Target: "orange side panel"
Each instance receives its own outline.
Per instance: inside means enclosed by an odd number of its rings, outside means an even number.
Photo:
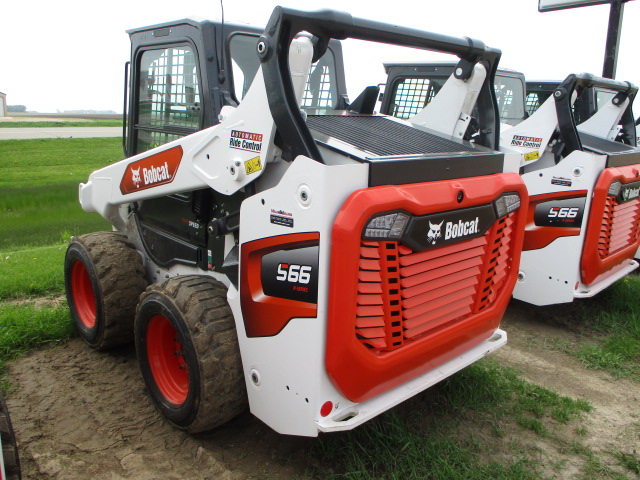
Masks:
[[[587,193],[586,189],[577,191],[556,192],[532,196],[529,199],[529,206],[523,248],[524,251],[541,249],[547,246],[555,240],[561,237],[576,236],[580,235],[580,227],[558,227],[536,226],[534,220],[534,215],[536,207],[540,204],[548,201],[573,198],[585,197]]]
[[[590,285],[607,277],[619,269],[622,264],[632,259],[640,246],[640,197],[625,203],[619,203],[616,198],[608,194],[611,184],[616,181],[620,181],[623,185],[639,180],[638,172],[640,165],[631,165],[614,168],[608,168],[604,170],[597,181],[593,196],[581,262],[581,270],[582,282],[586,285]]]
[[[242,311],[246,333],[248,337],[276,336],[292,318],[317,317],[317,304],[270,296],[264,294],[261,276],[262,272],[262,259],[265,255],[279,250],[292,249],[308,246],[315,246],[319,244],[319,233],[311,232],[269,237],[242,244],[241,256],[240,295]]]

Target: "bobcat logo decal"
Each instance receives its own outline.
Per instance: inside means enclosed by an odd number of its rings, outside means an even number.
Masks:
[[[435,245],[436,241],[440,238],[442,237],[441,230],[444,220],[439,223],[440,224],[435,224],[430,221],[429,220],[429,225],[430,229],[427,235],[427,238],[429,242],[433,245]]]
[[[183,155],[183,150],[181,146],[176,146],[144,157],[130,163],[126,166],[120,183],[120,192],[124,195],[140,192],[143,190],[160,186],[173,182],[178,172]]]
[[[136,188],[139,188],[141,182],[140,171],[140,166],[137,170],[131,169],[132,175],[132,182],[135,184]]]
[[[131,169],[131,181],[136,184],[136,188],[140,188],[140,182],[142,181],[140,178],[140,167],[138,167],[138,170]]]

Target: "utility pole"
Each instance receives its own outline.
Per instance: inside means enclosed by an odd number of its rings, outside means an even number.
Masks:
[[[602,77],[614,79],[616,74],[618,53],[621,33],[625,0],[620,1],[612,1],[610,9],[610,13],[605,52],[605,56]]]
[[[617,62],[624,8],[624,4],[630,0],[539,0],[538,12],[543,12],[580,7],[603,4],[610,4],[610,13],[605,51],[605,54],[602,77],[614,79],[616,74]]]

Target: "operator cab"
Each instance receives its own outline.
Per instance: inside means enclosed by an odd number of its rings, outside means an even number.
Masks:
[[[432,101],[450,76],[454,73],[456,63],[431,63],[409,64],[404,63],[394,64],[389,63],[384,65],[388,76],[387,83],[381,106],[381,112],[398,118],[407,119],[416,114]],[[510,125],[515,125],[527,117],[524,107],[525,97],[525,80],[523,74],[512,70],[504,69],[498,69],[494,79],[494,88],[501,122]],[[477,113],[472,116],[477,117]]]
[[[123,142],[125,156],[130,157],[219,123],[219,115],[224,106],[237,106],[247,92],[260,65],[256,50],[259,37],[265,30],[251,26],[192,19],[186,19],[129,30],[132,57],[125,80],[125,116]],[[167,267],[177,263],[209,270],[220,270],[224,261],[221,254],[224,249],[215,246],[224,237],[209,234],[208,229],[232,229],[242,201],[247,195],[242,191],[230,196],[223,195],[208,188],[136,202],[132,207],[141,237],[156,264]],[[341,45],[332,39],[326,52],[311,68],[302,106],[309,109],[333,109],[344,105],[346,94]]]

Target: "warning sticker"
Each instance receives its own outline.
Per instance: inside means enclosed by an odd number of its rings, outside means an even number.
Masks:
[[[244,162],[246,174],[249,175],[261,170],[262,168],[260,160],[260,157],[258,156]]]
[[[535,151],[531,152],[524,154],[524,159],[525,161],[529,161],[536,160],[540,158],[540,155],[538,151]]]
[[[511,142],[511,146],[517,146],[522,147],[539,149],[541,145],[543,139],[538,137],[532,137],[526,136],[514,135]]]

